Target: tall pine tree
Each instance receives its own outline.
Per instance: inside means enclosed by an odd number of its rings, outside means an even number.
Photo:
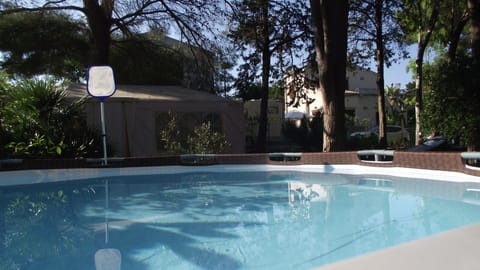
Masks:
[[[294,57],[286,58],[286,54],[292,56],[304,47],[304,41],[308,33],[307,17],[305,5],[298,1],[290,0],[236,0],[233,5],[237,7],[234,11],[233,24],[230,35],[240,53],[244,63],[240,67],[237,87],[251,87],[259,76],[261,83],[261,103],[258,135],[256,145],[256,151],[265,153],[267,141],[269,85],[276,74],[282,74],[282,68],[293,64]]]

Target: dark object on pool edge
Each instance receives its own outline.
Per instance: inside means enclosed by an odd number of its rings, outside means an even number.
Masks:
[[[274,161],[284,161],[282,162],[291,161],[299,161],[301,158],[302,154],[300,153],[269,153],[269,160]]]
[[[429,139],[428,139],[421,144],[416,146],[409,149],[409,151],[419,152],[424,151],[464,151],[467,149],[463,146],[461,146],[454,144],[449,143],[448,141],[445,137],[441,136],[436,136]]]

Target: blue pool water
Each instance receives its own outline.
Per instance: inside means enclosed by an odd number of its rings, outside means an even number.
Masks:
[[[469,224],[480,222],[480,183],[467,182],[457,183],[373,175],[355,175],[285,171],[258,171],[233,173],[213,172],[197,172],[156,175],[102,177],[73,181],[1,187],[1,207],[0,234],[5,244],[0,250],[0,269],[95,269],[94,256],[96,251],[107,247],[118,249],[122,256],[122,270],[194,269],[308,269],[403,243]]]

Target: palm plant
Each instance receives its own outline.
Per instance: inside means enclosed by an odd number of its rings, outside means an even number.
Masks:
[[[75,157],[94,154],[101,149],[100,140],[96,133],[87,127],[83,110],[84,100],[76,101],[69,100],[63,85],[52,79],[43,80],[28,80],[20,82],[5,91],[3,100],[1,129],[5,135],[6,154],[15,157]]]

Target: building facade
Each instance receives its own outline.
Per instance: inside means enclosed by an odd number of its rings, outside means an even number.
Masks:
[[[355,70],[347,70],[347,88],[345,92],[345,112],[354,119],[356,124],[368,127],[372,127],[378,124],[378,95],[376,87],[376,73],[366,69],[359,68]],[[303,68],[295,71],[291,71],[285,78],[286,88],[284,95],[285,99],[285,114],[293,112],[300,112],[309,117],[322,112],[323,98],[319,89],[318,77],[318,73],[308,68]]]

